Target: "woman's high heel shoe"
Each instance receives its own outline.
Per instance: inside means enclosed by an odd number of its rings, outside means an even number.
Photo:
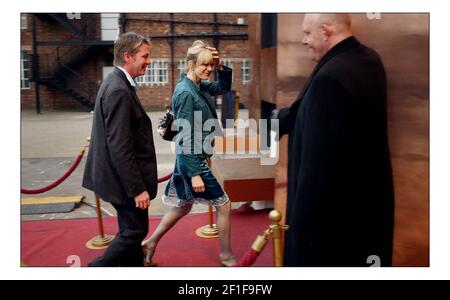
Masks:
[[[232,255],[227,256],[221,255],[220,254],[219,259],[221,264],[226,267],[234,267],[237,263],[237,262],[236,258]]]

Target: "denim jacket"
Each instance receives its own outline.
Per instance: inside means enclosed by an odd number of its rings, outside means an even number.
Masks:
[[[181,156],[188,170],[188,175],[192,177],[201,174],[200,164],[208,157],[212,156],[212,152],[204,147],[205,144],[214,145],[214,136],[220,128],[218,124],[215,105],[212,96],[215,96],[227,93],[231,89],[232,73],[232,69],[222,65],[223,70],[218,70],[216,74],[218,79],[212,82],[203,81],[198,86],[184,74],[175,88],[172,98],[172,107],[175,115],[175,119],[179,126],[180,132],[177,136],[176,140],[176,147],[177,155]],[[191,130],[186,130],[183,126],[183,122],[188,122]]]

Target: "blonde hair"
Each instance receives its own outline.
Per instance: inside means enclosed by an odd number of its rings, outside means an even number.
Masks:
[[[209,50],[204,42],[200,40],[196,40],[188,50],[187,53],[186,57],[187,65],[185,71],[187,73],[189,69],[189,61],[192,61],[194,65],[195,66],[203,64],[213,64],[213,58],[211,50]]]

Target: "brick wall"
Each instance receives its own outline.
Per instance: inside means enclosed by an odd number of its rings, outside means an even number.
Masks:
[[[179,61],[185,58],[187,50],[197,38],[193,37],[175,38],[174,49],[174,62],[170,63],[171,55],[171,48],[167,38],[153,38],[151,56],[153,60],[162,59],[169,62],[168,83],[157,85],[141,85],[139,89],[138,94],[145,107],[149,109],[162,109],[170,103],[172,91],[179,78],[179,72],[178,65]],[[248,103],[249,84],[242,84],[242,59],[249,58],[248,47],[248,41],[236,39],[219,39],[219,51],[222,59],[231,59],[233,66],[233,82],[232,89],[239,92],[241,103]],[[71,40],[78,39],[75,35],[56,22],[49,19],[36,18],[37,37],[39,41],[60,40]],[[50,87],[40,85],[41,107],[57,109],[81,109],[80,105],[70,97]],[[154,22],[139,20],[127,19],[121,31],[133,31],[146,36],[164,36],[170,33],[170,24],[163,22]],[[76,70],[85,77],[98,82],[102,80],[102,66],[112,66],[112,54],[105,55],[104,53],[85,60]],[[174,34],[213,33],[213,24],[192,24],[174,23]],[[38,47],[41,71],[51,67],[51,62],[57,51],[55,46]],[[173,14],[174,20],[213,22],[215,17],[212,13],[200,13],[196,14]],[[28,54],[32,54],[31,14],[28,14],[28,29],[22,30],[21,37],[22,49],[26,49]],[[34,108],[35,100],[34,83],[31,81],[31,89],[21,90],[21,104],[23,108]],[[242,18],[247,25],[247,14],[216,14],[219,22],[236,24],[238,18]],[[169,20],[171,15],[166,13],[158,14],[152,14],[126,13],[126,18],[133,18]],[[218,31],[229,33],[246,32],[248,27],[219,25]],[[82,14],[82,18],[87,16],[94,17],[96,28],[95,36],[100,40],[100,14]],[[213,37],[202,38],[209,45],[213,46]],[[60,54],[71,47],[59,47]]]
[[[169,41],[165,39],[153,38],[152,44],[151,56],[153,60],[158,59],[163,59],[169,61],[169,79],[167,84],[161,85],[141,85],[138,94],[145,108],[160,109],[166,106],[170,103],[172,90],[179,79],[178,61],[185,58],[187,50],[195,40],[201,39],[213,47],[213,38],[209,37],[205,38],[187,37],[175,39],[174,52],[174,62],[170,65],[171,51]],[[219,43],[219,51],[222,59],[231,59],[233,64],[233,82],[232,89],[240,93],[240,100],[243,104],[248,102],[248,84],[242,84],[242,59],[249,58],[247,40],[229,40],[221,39]],[[166,35],[170,33],[170,25],[166,23],[152,22],[140,20],[134,20],[131,18],[170,20],[170,14],[126,14],[126,17],[132,19],[126,22],[125,31],[133,31],[143,35],[150,36]],[[174,23],[174,34],[212,33],[213,29],[213,25],[209,24],[192,24]],[[210,13],[206,14],[173,14],[174,20],[193,21],[214,22],[214,15]],[[217,18],[219,22],[230,23],[236,24],[238,18],[243,18],[247,24],[247,14],[218,14]],[[247,31],[246,27],[226,26],[222,25],[218,28],[219,32],[235,33]],[[173,67],[173,78],[171,69]]]
[[[27,14],[27,29],[21,29],[21,50],[25,52],[29,60],[30,74],[30,89],[21,89],[21,107],[24,109],[33,109],[36,107],[35,84],[33,80],[32,56],[33,52],[32,41],[32,14]],[[38,41],[67,40],[80,40],[78,36],[67,29],[56,21],[46,17],[43,18],[35,16],[36,28],[36,37]],[[45,84],[40,84],[40,105],[42,109],[60,109],[79,110],[84,108],[77,102],[73,98],[54,88]],[[68,46],[38,46],[39,66],[41,74],[50,70],[54,67],[58,53],[63,54],[75,47]],[[83,76],[97,82],[101,80],[102,73],[103,57],[90,57],[79,66],[74,69]],[[99,14],[81,14],[82,20],[70,20],[77,28],[82,29],[82,21],[89,20],[87,28],[89,35],[97,39],[100,39],[100,21]]]

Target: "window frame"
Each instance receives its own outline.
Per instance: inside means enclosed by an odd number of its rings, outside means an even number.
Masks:
[[[234,59],[228,58],[224,58],[226,59],[222,59],[221,58],[220,63],[223,65],[232,69],[233,69],[233,67]],[[232,83],[234,80],[234,72],[232,72]]]
[[[152,64],[147,67],[145,74],[136,78],[136,83],[140,86],[163,86],[169,83],[169,64],[168,59],[152,59]]]
[[[21,13],[20,18],[20,26],[21,30],[25,30],[28,29],[28,14],[26,13]]]
[[[244,84],[248,84],[251,80],[251,60],[247,58],[243,59],[242,58],[242,63],[241,67],[242,73],[242,83]]]
[[[21,51],[20,64],[20,82],[21,90],[27,90],[31,89],[30,78],[30,71],[28,55],[25,51]],[[26,72],[27,76],[25,78],[25,74]],[[27,68],[25,68],[25,63],[26,65]]]
[[[187,66],[187,61],[185,59],[181,59],[178,61],[178,65],[177,68],[179,71],[179,78],[181,79],[182,74],[184,74],[184,72]]]

